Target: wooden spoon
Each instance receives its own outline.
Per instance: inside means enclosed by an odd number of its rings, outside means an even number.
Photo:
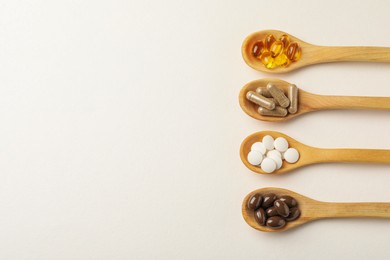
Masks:
[[[282,133],[274,131],[260,131],[262,132],[257,132],[245,138],[240,147],[240,157],[245,166],[256,173],[265,174],[269,174],[264,172],[260,167],[251,165],[247,160],[247,156],[251,149],[252,144],[256,142],[261,142],[263,137],[266,135],[270,135],[275,139],[278,137],[284,137],[288,142],[290,147],[297,149],[300,155],[299,160],[295,163],[289,163],[284,160],[281,168],[270,174],[281,174],[307,165],[319,163],[334,162],[368,163],[390,163],[390,150],[359,149],[328,149],[312,147],[301,143]]]
[[[262,30],[264,31],[259,31],[247,36],[242,45],[242,54],[245,61],[249,66],[259,71],[274,73],[284,73],[310,65],[321,63],[333,62],[350,61],[384,62],[390,62],[390,48],[386,47],[360,47],[356,46],[352,47],[342,46],[344,47],[336,46],[319,46],[307,43],[293,36],[282,31],[274,30]],[[276,39],[280,38],[284,34],[288,35],[291,41],[298,43],[302,51],[302,57],[297,61],[292,63],[287,67],[277,67],[273,69],[268,69],[262,64],[260,60],[252,55],[252,50],[254,43],[262,40],[270,34],[274,35]]]
[[[269,188],[264,188],[253,191],[244,198],[242,205],[242,213],[243,217],[248,224],[255,229],[266,232],[279,232],[288,230],[314,220],[329,218],[390,218],[390,203],[331,203],[318,201],[286,189],[276,188],[271,187]],[[293,197],[297,201],[300,212],[300,217],[294,221],[288,222],[282,229],[272,229],[266,226],[259,225],[254,218],[254,211],[247,208],[247,204],[250,197],[256,193],[260,193],[264,194],[269,193],[273,193],[278,196],[287,195]]]
[[[267,79],[254,80],[245,85],[241,90],[239,94],[239,103],[244,112],[253,118],[264,121],[278,122],[285,121],[306,113],[314,111],[332,109],[365,109],[388,110],[390,109],[390,97],[370,97],[348,96],[327,96],[314,94],[298,89],[298,112],[294,114],[289,114],[285,117],[263,116],[258,113],[257,109],[259,106],[246,99],[246,95],[248,91],[254,91],[259,87],[266,87],[268,83],[272,83],[277,87],[281,89],[287,94],[288,87],[290,83],[281,80],[266,78]]]

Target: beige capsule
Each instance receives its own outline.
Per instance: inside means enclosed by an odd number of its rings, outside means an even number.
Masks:
[[[281,117],[285,117],[288,113],[287,109],[280,106],[276,106],[274,110],[271,110],[261,107],[258,108],[258,113],[264,116],[270,116]]]
[[[290,102],[290,101],[287,97],[283,92],[283,91],[278,88],[274,85],[270,83],[267,86],[267,90],[269,91],[272,96],[277,102],[281,107],[286,108],[289,106]]]
[[[272,110],[276,107],[275,102],[272,101],[267,98],[252,91],[248,91],[250,92],[247,92],[246,97],[248,100],[262,107],[267,109]]]
[[[294,114],[297,112],[298,108],[298,89],[295,84],[290,84],[288,88],[288,97],[290,101],[290,105],[288,109],[289,113]]]
[[[273,97],[272,96],[268,90],[266,89],[268,88],[263,87],[259,87],[256,89],[256,93],[265,97],[269,98]]]

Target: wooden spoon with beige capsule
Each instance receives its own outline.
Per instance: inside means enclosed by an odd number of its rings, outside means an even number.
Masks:
[[[334,203],[318,201],[286,189],[276,188],[264,188],[251,191],[244,199],[242,205],[242,214],[244,219],[251,227],[260,231],[269,232],[279,232],[286,231],[312,221],[321,219],[332,218],[390,218],[390,203],[381,203],[377,202],[363,203]],[[286,195],[295,199],[297,203],[297,206],[300,212],[300,216],[296,219],[288,222],[281,229],[274,229],[265,225],[261,225],[255,220],[254,211],[248,208],[248,201],[255,193],[266,194],[272,193],[279,197]]]
[[[313,94],[298,88],[298,111],[294,114],[290,113],[283,117],[265,116],[259,114],[257,110],[259,106],[248,100],[246,96],[249,91],[256,91],[258,87],[266,88],[269,82],[287,94],[288,93],[288,89],[291,83],[277,79],[265,78],[267,79],[254,80],[245,85],[241,90],[239,94],[239,103],[244,112],[253,118],[264,121],[279,122],[288,120],[309,112],[321,110],[340,109],[356,109],[379,110],[390,110],[390,97],[377,97],[343,96],[329,96]]]
[[[240,158],[246,167],[256,173],[263,174],[270,174],[274,175],[288,172],[308,165],[320,163],[338,162],[359,163],[390,163],[390,150],[368,149],[343,149],[345,148],[329,149],[312,147],[299,142],[292,138],[282,133],[274,131],[261,131],[250,135],[243,140],[240,149]],[[252,145],[256,142],[261,142],[264,136],[269,135],[275,139],[279,137],[285,138],[291,148],[295,148],[299,153],[299,159],[294,163],[290,163],[283,161],[281,168],[271,173],[264,172],[259,166],[250,164],[247,157],[251,149]]]
[[[352,47],[342,46],[319,46],[310,44],[282,31],[274,30],[262,30],[247,36],[242,45],[242,54],[243,58],[248,65],[256,70],[271,73],[283,73],[291,71],[310,65],[322,63],[350,61],[377,62],[390,62],[390,47],[362,47],[356,46]],[[297,44],[301,52],[297,60],[271,69],[267,68],[262,62],[259,56],[254,56],[254,45],[259,42],[264,41],[268,35],[273,35],[276,40],[280,39],[284,35],[286,35],[290,43],[292,42]],[[284,47],[286,52],[288,47]]]

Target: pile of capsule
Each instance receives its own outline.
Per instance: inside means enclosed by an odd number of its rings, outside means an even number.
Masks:
[[[252,91],[248,91],[246,94],[246,98],[250,101],[260,106],[257,110],[260,115],[267,116],[284,117],[288,115],[288,113],[295,114],[298,110],[298,89],[295,85],[291,84],[288,86],[288,90],[287,97],[282,90],[273,85],[274,84],[269,83],[266,88],[262,87],[257,87],[256,92]]]
[[[284,160],[290,163],[295,163],[299,158],[299,152],[294,148],[290,148],[287,140],[283,137],[279,137],[275,139],[269,135],[263,136],[262,142],[256,142],[252,144],[251,149],[247,156],[247,159],[250,164],[256,166],[261,167],[262,170],[267,173],[271,173],[281,168]]]
[[[273,229],[279,229],[284,227],[287,222],[296,220],[300,216],[300,212],[297,201],[293,197],[286,195],[281,196],[278,198],[275,194],[271,193],[265,194],[256,193],[249,198],[247,205],[248,209],[254,211],[254,217],[257,223],[262,226],[267,226]]]
[[[267,35],[265,39],[257,42],[253,45],[252,50],[252,55],[258,59],[263,63],[266,68],[271,69],[278,67],[288,67],[291,63],[299,60],[301,56],[301,49],[298,43],[290,41],[288,35],[282,35],[277,41],[274,35],[270,34],[271,35]]]

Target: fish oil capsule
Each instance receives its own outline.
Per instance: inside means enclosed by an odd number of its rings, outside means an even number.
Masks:
[[[270,82],[267,86],[267,88],[271,94],[274,99],[275,97],[275,99],[281,107],[286,108],[289,106],[290,102],[288,98],[285,95],[282,90],[281,90],[272,84]]]
[[[268,50],[270,50],[271,46],[276,40],[276,39],[272,34],[268,34],[270,35],[267,35],[264,41],[265,48]]]
[[[283,117],[287,116],[288,112],[287,109],[279,106],[276,106],[274,110],[271,110],[261,107],[258,108],[258,112],[260,115],[267,116]]]
[[[270,52],[264,52],[260,57],[261,62],[265,65],[266,68],[271,69],[275,68],[276,66],[275,61],[274,63],[274,59],[271,55]]]
[[[298,44],[294,42],[289,44],[286,50],[286,54],[288,58],[292,61],[298,61],[301,56],[301,49]]]
[[[284,47],[283,43],[280,41],[275,41],[275,43],[274,41],[270,47],[271,56],[274,57],[278,56],[279,54],[283,53]]]
[[[290,42],[289,36],[285,34],[283,35],[278,39],[283,43],[284,48],[287,48]]]
[[[256,93],[252,91],[248,91],[250,92],[247,92],[246,97],[248,100],[262,107],[266,108],[270,110],[273,110],[275,107],[276,106],[274,102],[263,96],[259,95]]]
[[[288,58],[286,54],[282,53],[279,54],[279,55],[274,58],[274,63],[275,61],[276,66],[287,67],[288,67],[288,64],[289,66],[291,62]]]
[[[290,84],[288,88],[288,97],[290,101],[290,105],[288,109],[289,113],[294,114],[297,112],[298,108],[298,89],[295,84]]]
[[[259,87],[256,89],[256,93],[258,93],[258,94],[268,98],[272,98],[272,97],[268,90],[264,87]]]
[[[256,57],[260,56],[263,52],[265,48],[264,43],[263,41],[258,41],[260,42],[256,42],[253,46],[252,51],[253,56]]]

